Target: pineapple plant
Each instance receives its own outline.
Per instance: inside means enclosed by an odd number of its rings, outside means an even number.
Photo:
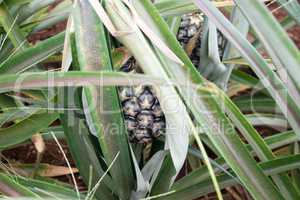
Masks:
[[[147,143],[151,142],[153,138],[156,138],[164,132],[165,126],[165,118],[160,106],[159,101],[155,95],[155,92],[149,87],[121,87],[119,90],[119,94],[123,108],[123,114],[124,112],[126,126],[129,133],[129,138],[131,142],[140,143]],[[192,52],[188,55],[195,66],[199,66],[200,62],[201,39],[204,23],[204,19],[201,13],[192,13],[182,15],[177,37],[177,38],[183,48],[187,49],[188,46],[192,46]],[[124,72],[131,73],[141,72],[134,58],[131,58],[119,69]],[[218,30],[218,45],[220,53],[220,57],[222,58],[226,44],[224,36]]]
[[[152,0],[76,0],[48,1],[36,0],[18,1],[0,0],[0,125],[0,150],[4,151],[32,140],[36,145],[40,139],[55,141],[59,144],[58,137],[66,141],[75,164],[68,167],[75,188],[48,177],[49,171],[61,171],[61,166],[40,165],[41,157],[34,164],[16,165],[9,159],[3,158],[0,169],[0,197],[25,197],[31,199],[57,198],[118,200],[153,199],[174,200],[206,198],[223,199],[242,199],[249,196],[254,199],[299,199],[299,133],[300,108],[298,104],[299,94],[299,51],[293,44],[284,30],[260,0],[217,1],[199,0],[192,1]],[[240,89],[257,89],[257,85],[264,89],[256,96],[246,93],[242,97],[230,98],[225,89],[217,87],[212,81],[223,75],[224,69],[232,82]],[[27,42],[26,38],[35,32],[67,19],[66,31],[36,43]],[[289,2],[293,7],[285,6],[286,1],[279,1],[291,14],[282,25],[285,29],[298,22],[297,15],[299,8],[298,1]],[[121,68],[114,66],[119,54],[113,54],[115,49],[121,46],[129,50],[132,57]],[[282,129],[268,137],[260,133],[256,126],[281,126],[286,121],[288,132]],[[227,67],[208,77],[202,70],[218,64],[234,67],[232,71]],[[219,11],[218,6],[228,6],[231,16],[230,21]],[[263,46],[268,51],[271,59],[265,60],[256,50]],[[77,188],[75,175],[78,171],[87,188]],[[208,17],[213,35],[208,43],[205,38]],[[48,70],[42,67],[52,61],[63,63],[53,70]],[[254,44],[245,39],[246,34],[256,32]],[[179,30],[173,31],[171,22],[176,21],[180,16]],[[216,48],[207,53],[201,41]],[[240,65],[251,68],[254,72],[248,73],[239,69]],[[252,104],[257,107],[256,113],[250,113]],[[206,58],[208,64],[199,66]],[[224,41],[225,36],[230,41],[230,45]],[[274,70],[279,65],[281,70]],[[59,5],[53,8],[52,3]],[[250,194],[245,195],[244,189]],[[270,112],[276,108],[276,113]]]

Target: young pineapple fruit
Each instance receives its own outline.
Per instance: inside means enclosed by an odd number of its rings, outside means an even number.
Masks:
[[[187,51],[187,46],[191,41],[193,38],[195,41],[194,47],[193,49],[190,56],[192,61],[195,66],[198,66],[200,61],[200,56],[199,58],[200,53],[201,41],[201,35],[203,23],[204,20],[200,13],[188,13],[190,14],[185,14],[182,16],[180,25],[177,36],[178,41],[181,43],[182,47],[186,49]]]
[[[165,118],[160,106],[158,100],[154,94],[154,92],[151,87],[147,86],[141,86],[133,87],[128,86],[124,87],[119,87],[119,94],[122,104],[123,111],[125,119],[126,126],[129,134],[129,140],[134,143],[149,143],[163,133],[165,128]],[[134,59],[130,59],[120,70],[124,72],[132,73],[136,72],[136,67]]]
[[[204,20],[203,16],[199,13],[188,13],[190,14],[185,14],[182,16],[180,25],[177,37],[178,40],[185,49],[188,50],[190,44],[195,43],[192,46],[194,47],[191,52],[190,55],[191,60],[195,66],[199,66],[200,60],[201,39]],[[219,52],[221,59],[222,59],[225,47],[226,41],[224,37],[221,32],[218,31],[218,40]]]

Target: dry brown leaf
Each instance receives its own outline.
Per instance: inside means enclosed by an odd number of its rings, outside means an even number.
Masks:
[[[238,94],[251,88],[251,86],[243,85],[245,84],[241,84],[235,83],[237,84],[231,84],[228,89],[227,94],[230,98],[231,97],[238,95]]]
[[[46,177],[54,177],[68,175],[72,173],[78,173],[78,169],[76,168],[71,168],[71,171],[68,167],[52,165],[48,164],[40,164],[38,169],[36,170],[35,175]],[[25,176],[30,176],[35,167],[35,165],[33,164],[13,164],[9,167],[12,167],[16,173]]]

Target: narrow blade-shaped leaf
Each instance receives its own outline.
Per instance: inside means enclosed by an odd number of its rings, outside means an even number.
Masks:
[[[119,192],[118,194],[120,198],[125,199],[129,198],[133,185],[133,172],[131,171],[132,167],[128,144],[127,133],[124,125],[117,91],[115,87],[104,87],[91,86],[83,88],[82,100],[84,112],[87,118],[88,125],[92,134],[99,138],[100,145],[107,165],[109,165],[117,154],[120,151],[120,155],[111,168],[111,176],[116,187]],[[104,27],[88,1],[78,1],[78,4],[74,13],[75,31],[77,49],[79,65],[82,71],[99,71],[103,70],[112,71],[112,65],[108,48]],[[99,82],[103,81],[99,77]],[[122,170],[125,168],[129,170]]]

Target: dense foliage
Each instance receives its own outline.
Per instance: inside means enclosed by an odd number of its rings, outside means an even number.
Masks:
[[[35,163],[26,164],[13,162],[1,154],[0,177],[0,197],[95,199],[107,200],[116,199],[192,199],[213,197],[217,199],[229,198],[240,199],[300,199],[300,157],[299,153],[300,123],[300,52],[287,33],[288,28],[299,25],[300,8],[299,1],[277,0],[278,9],[284,9],[287,14],[283,20],[275,19],[269,6],[275,1],[247,0],[224,1],[194,0],[59,0],[0,0],[0,151],[5,151],[24,144],[33,143],[38,153]],[[67,167],[49,165],[41,162],[45,148],[44,141],[55,141],[67,160],[59,141],[66,141],[75,164],[73,168],[69,162]],[[50,177],[71,174],[74,187]],[[74,173],[79,173],[86,187],[79,191]],[[56,24],[63,24],[64,29],[47,35]],[[47,33],[45,38],[37,37],[42,33]]]

